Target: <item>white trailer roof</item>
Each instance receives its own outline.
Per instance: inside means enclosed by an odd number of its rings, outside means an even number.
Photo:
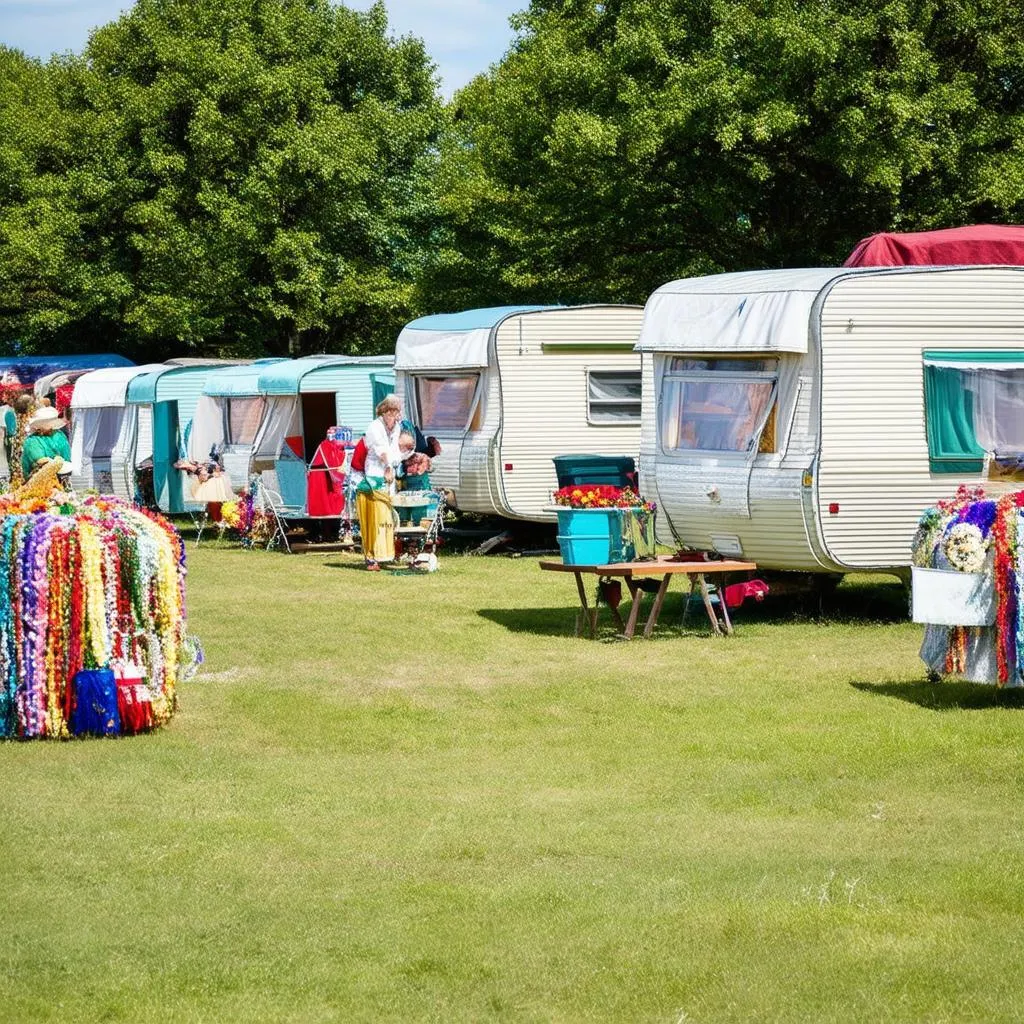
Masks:
[[[400,333],[396,345],[394,366],[396,370],[424,370],[486,368],[488,364],[488,345],[492,331],[505,319],[523,313],[533,313],[560,307],[546,306],[509,306],[469,310],[453,314],[440,314],[422,317],[407,324]]]
[[[864,272],[879,272],[878,268],[814,268],[810,269],[770,270],[721,274],[674,281],[660,287],[648,298],[637,349],[643,351],[743,351],[807,352],[811,310],[820,293],[838,278]]]
[[[125,406],[128,384],[135,376],[164,368],[165,364],[147,364],[142,366],[116,367],[98,369],[83,375],[76,381],[71,404],[72,410],[78,409]]]

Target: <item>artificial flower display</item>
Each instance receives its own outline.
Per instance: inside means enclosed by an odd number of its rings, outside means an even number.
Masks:
[[[656,504],[645,500],[630,487],[622,488],[611,485],[587,484],[578,484],[563,487],[554,492],[553,497],[555,504],[566,507],[578,509],[619,507],[620,508],[638,508],[652,512],[656,510]]]
[[[185,546],[171,522],[110,496],[79,496],[56,489],[55,469],[42,470],[16,491],[0,497],[0,737],[65,738],[76,709],[75,677],[93,670],[123,670],[127,666],[140,668],[145,682],[132,684],[131,699],[145,699],[147,727],[166,723],[176,708],[176,681],[191,668],[193,645],[185,633]]]
[[[990,573],[995,593],[995,627],[953,626],[948,629],[945,672],[963,673],[969,649],[980,652],[978,656],[983,657],[986,643],[994,645],[995,682],[999,685],[1024,685],[1024,491],[1005,494],[996,499],[987,498],[982,488],[961,486],[953,499],[939,502],[922,515],[914,538],[913,565],[969,573]]]

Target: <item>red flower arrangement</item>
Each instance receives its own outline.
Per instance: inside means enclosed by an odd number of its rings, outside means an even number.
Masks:
[[[553,493],[554,504],[575,509],[624,508],[640,508],[649,512],[656,511],[656,504],[645,500],[630,487],[622,488],[610,485],[590,484],[578,484],[560,488]]]

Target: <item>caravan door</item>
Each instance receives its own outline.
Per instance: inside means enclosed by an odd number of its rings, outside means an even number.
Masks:
[[[779,359],[760,357],[695,357],[687,355],[672,355],[661,358],[658,409],[658,488],[662,498],[662,508],[676,537],[685,542],[694,522],[722,516],[750,517],[750,479],[758,453],[775,451]]]

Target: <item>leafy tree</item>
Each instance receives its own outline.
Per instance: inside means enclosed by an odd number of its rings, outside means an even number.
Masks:
[[[1024,8],[1013,0],[630,0],[535,0],[517,21],[519,40],[500,65],[456,95],[437,193],[446,224],[421,287],[442,306],[516,300],[642,301],[656,285],[676,277],[716,271],[839,263],[861,236],[884,229],[914,230],[973,222],[1019,220],[1024,213]]]
[[[111,311],[110,297],[125,292],[128,281],[109,269],[89,246],[90,227],[82,213],[83,199],[93,190],[82,154],[89,150],[86,122],[63,108],[59,98],[64,68],[56,62],[47,67],[11,49],[0,47],[0,350],[28,352],[58,346],[65,351],[86,351],[93,345],[86,325],[97,327]]]
[[[86,280],[73,282],[80,330],[94,334],[100,325],[137,356],[164,356],[187,347],[206,352],[374,351],[391,347],[398,328],[409,315],[412,283],[429,217],[425,196],[444,113],[430,63],[419,40],[389,38],[383,4],[361,14],[323,0],[139,0],[126,15],[93,33],[82,57],[51,68],[61,112],[77,135],[79,163],[69,228]]]

